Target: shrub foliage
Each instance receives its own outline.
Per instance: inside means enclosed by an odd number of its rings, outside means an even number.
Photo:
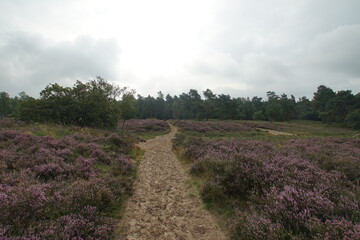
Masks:
[[[186,133],[193,130],[187,125],[180,124],[182,131],[174,140],[174,146],[182,149],[182,156],[191,163],[191,174],[202,178],[204,182],[201,191],[201,196],[205,202],[221,208],[226,208],[230,206],[234,209],[230,225],[233,239],[338,239],[359,240],[360,232],[359,184],[360,176],[360,139],[322,138],[296,139],[286,141],[281,146],[242,138],[222,139],[216,139],[197,137]],[[208,125],[204,131],[211,131],[212,126]],[[223,128],[222,123],[217,126]]]
[[[97,79],[84,83],[79,81],[71,88],[67,87],[63,87],[57,84],[49,84],[40,94],[40,99],[36,99],[27,96],[22,99],[19,110],[19,119],[24,121],[39,122],[51,122],[69,125],[74,125],[101,128],[114,128],[121,116],[120,102],[116,100],[126,89],[111,84],[100,77],[95,78]]]
[[[35,136],[11,130],[0,130],[0,239],[109,239],[114,229],[115,219],[114,213],[121,205],[126,196],[130,193],[135,169],[134,162],[127,156],[133,148],[131,144],[118,135],[91,135],[77,134],[58,139],[47,136]]]

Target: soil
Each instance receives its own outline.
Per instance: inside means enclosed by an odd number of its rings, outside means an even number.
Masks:
[[[255,128],[258,130],[267,132],[271,135],[280,135],[291,136],[295,136],[295,134],[284,132],[274,130],[262,128]]]
[[[130,198],[125,211],[125,215],[123,220],[126,224],[122,226],[122,233],[119,239],[134,240],[166,240],[178,239],[181,240],[226,240],[225,235],[216,224],[212,216],[204,209],[200,199],[196,196],[191,196],[185,182],[188,177],[172,151],[171,140],[178,130],[171,125],[171,132],[139,144],[145,153],[139,167],[138,178],[135,184],[135,190],[133,196]]]

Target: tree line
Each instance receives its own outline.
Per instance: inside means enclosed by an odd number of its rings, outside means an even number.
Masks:
[[[28,122],[51,122],[66,125],[77,125],[83,127],[110,128],[116,127],[120,119],[128,119],[134,117],[136,112],[136,100],[134,96],[134,91],[111,84],[102,78],[99,77],[86,83],[77,81],[72,88],[60,86],[58,83],[48,85],[40,93],[40,98],[36,99],[27,95],[26,93],[21,92],[19,97],[9,98],[7,93],[2,92],[0,106],[1,116],[13,116],[20,120]]]
[[[241,97],[236,98],[223,94],[216,95],[209,89],[202,92],[203,99],[197,90],[192,89],[187,93],[183,93],[178,96],[172,96],[168,94],[164,97],[163,93],[159,92],[156,98],[149,96],[145,97],[138,95],[137,100],[137,118],[177,119],[191,119],[206,120],[210,119],[233,120],[254,120],[277,121],[287,121],[297,119],[322,121],[328,123],[333,123],[344,124],[349,127],[360,129],[360,93],[353,95],[350,90],[344,90],[335,92],[330,88],[320,84],[311,100],[305,97],[301,97],[297,101],[293,95],[289,97],[285,94],[278,95],[272,91],[268,91],[266,100],[260,97],[246,98]]]
[[[360,92],[355,95],[349,90],[335,92],[330,88],[323,85],[319,85],[311,100],[303,96],[296,101],[295,96],[283,94],[279,95],[272,91],[267,92],[267,100],[256,96],[250,99],[241,97],[235,98],[225,94],[215,94],[209,89],[202,92],[202,97],[196,89],[190,89],[188,93],[173,96],[159,92],[157,97],[149,96],[145,97],[140,95],[135,96],[135,91],[124,88],[111,84],[102,78],[98,77],[86,83],[77,81],[72,88],[61,86],[55,83],[47,86],[40,93],[40,98],[36,99],[29,96],[22,91],[18,97],[10,98],[6,92],[0,92],[0,117],[13,116],[23,121],[60,123],[66,125],[75,125],[102,128],[114,128],[122,118],[124,124],[126,119],[135,118],[144,119],[149,118],[166,119],[188,119],[207,120],[211,119],[232,120],[253,120],[276,121],[287,121],[297,119],[322,121],[328,123],[336,123],[345,125],[352,128],[360,129]]]

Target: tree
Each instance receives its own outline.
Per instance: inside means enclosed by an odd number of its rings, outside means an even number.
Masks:
[[[40,92],[40,96],[39,105],[41,105],[42,112],[42,116],[44,121],[54,122],[64,124],[74,124],[71,110],[74,106],[75,102],[72,96],[71,88],[66,87],[62,87],[56,83],[54,84],[49,84],[45,89]]]
[[[313,102],[312,100],[314,110],[315,110],[320,114],[325,111],[326,106],[331,99],[335,97],[336,94],[335,93],[332,89],[327,87],[323,85],[321,85],[317,88],[317,92],[314,93]]]
[[[291,97],[290,99],[289,99],[286,94],[283,93],[278,101],[281,107],[282,116],[281,119],[283,121],[287,121],[291,120],[295,118],[296,112],[295,108],[296,104],[295,98],[292,94]]]
[[[277,95],[276,94],[276,93],[272,91],[268,91],[267,94],[269,104],[270,103],[277,102],[279,100],[279,96]]]
[[[175,119],[181,119],[182,117],[183,111],[182,111],[183,109],[183,105],[182,107],[181,101],[179,97],[175,95],[173,98],[172,111],[174,120]]]
[[[320,120],[318,117],[312,106],[312,102],[307,98],[304,96],[300,98],[296,104],[296,112],[297,116],[296,117],[297,119],[308,120]]]
[[[232,99],[229,95],[222,94],[218,96],[219,97],[215,100],[216,106],[216,110],[219,119],[235,119],[236,117],[237,112],[236,109],[237,105],[236,104],[236,100]]]
[[[186,119],[193,119],[195,118],[197,113],[198,113],[199,107],[201,103],[201,98],[197,91],[193,89],[190,89],[189,93],[182,93],[178,98],[174,98],[175,101],[173,106],[174,116],[175,118]]]
[[[0,92],[0,118],[3,118],[9,114],[11,110],[10,107],[10,98],[8,93],[4,92]]]
[[[253,120],[266,120],[266,117],[263,111],[256,111],[253,115]]]
[[[165,102],[163,93],[160,90],[158,93],[158,97],[156,99],[156,109],[155,107],[156,113],[156,118],[159,119],[163,119],[164,117]]]
[[[282,109],[279,103],[274,102],[274,103],[269,104],[266,108],[266,114],[267,118],[271,121],[281,121],[282,119]]]
[[[164,115],[164,119],[172,119],[173,117],[173,106],[174,100],[172,96],[168,94],[167,94],[165,98],[165,102]]]
[[[20,105],[19,118],[26,121],[49,122],[59,123],[68,125],[71,124],[77,125],[82,127],[113,128],[117,125],[120,118],[117,100],[126,89],[111,84],[100,77],[85,83],[79,81],[71,88],[67,87],[63,87],[58,84],[49,84],[40,94],[40,99],[34,99],[27,96],[21,96]]]
[[[216,99],[216,95],[209,89],[206,89],[206,91],[203,91],[203,96],[204,94],[205,99],[202,104],[202,110],[203,110],[202,114],[204,118],[208,121],[209,118],[213,118],[214,116],[214,100]]]
[[[137,96],[137,118],[141,119],[145,119],[146,118],[144,102],[144,97],[139,94]]]
[[[238,98],[236,99],[237,107],[237,118],[239,119],[248,120],[252,120],[255,112],[255,108],[249,98]]]
[[[18,115],[19,108],[20,102],[20,101],[19,97],[15,96],[14,98],[10,98],[9,107],[9,111],[8,116],[15,117]]]
[[[135,93],[136,92],[132,91],[123,94],[120,104],[120,115],[123,120],[122,125],[122,134],[123,134],[125,123],[125,121],[130,119],[136,116],[136,112],[137,108],[136,106],[137,102],[134,96]]]
[[[40,100],[28,96],[25,98],[21,98],[20,102],[18,119],[28,122],[44,122],[43,113]]]
[[[201,96],[199,95],[198,91],[194,89],[190,89],[190,92],[189,90],[187,101],[185,105],[189,108],[190,118],[191,119],[198,118],[199,113],[200,113],[202,102]]]
[[[203,94],[206,100],[214,100],[216,98],[216,94],[215,94],[209,89],[205,89],[207,90],[203,91]]]
[[[145,117],[143,118],[156,118],[157,112],[157,108],[156,110],[157,104],[157,100],[153,97],[149,95],[145,98],[144,99],[144,107]]]
[[[252,104],[254,108],[254,111],[257,111],[264,110],[264,102],[263,102],[261,97],[258,97],[256,96],[252,98],[251,101]]]
[[[358,109],[353,111],[347,115],[345,120],[346,126],[359,130],[360,130],[360,110]]]
[[[321,113],[321,118],[327,122],[344,123],[346,117],[353,108],[355,104],[354,97],[350,90],[346,90],[348,91],[338,91],[335,96],[336,97],[331,98],[327,103],[325,109],[326,110]]]
[[[360,110],[360,92],[358,93],[354,96],[354,101],[353,110],[358,110],[356,109]]]

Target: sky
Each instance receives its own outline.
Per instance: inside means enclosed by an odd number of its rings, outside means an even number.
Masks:
[[[265,97],[267,91],[274,91],[278,94],[284,93],[298,97],[306,96],[311,99],[319,84],[326,85],[335,91],[344,90],[352,90],[354,94],[360,92],[360,0],[191,0],[119,0],[0,0],[0,90],[15,96],[22,91],[37,98],[41,90],[51,83],[57,83],[64,86],[73,86],[77,79],[84,82],[99,76],[121,87],[125,86],[136,90],[138,94],[157,96],[157,92],[161,91],[165,94],[178,95],[191,89],[197,89],[200,93],[208,88],[218,94],[228,94],[233,97]]]

